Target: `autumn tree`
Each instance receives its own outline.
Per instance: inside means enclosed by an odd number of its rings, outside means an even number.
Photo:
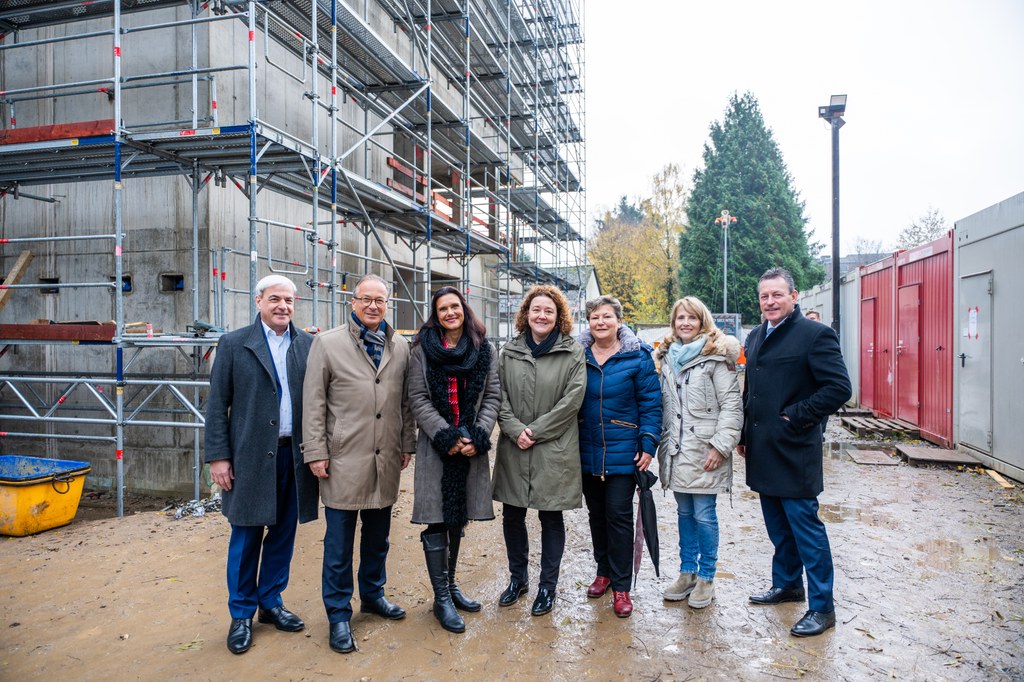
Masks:
[[[685,230],[687,193],[680,167],[675,164],[668,164],[652,179],[652,192],[651,197],[643,201],[642,205],[646,219],[658,233],[658,244],[665,257],[666,268],[664,273],[666,300],[670,303],[676,299],[679,239]]]
[[[687,209],[687,229],[680,239],[680,293],[699,296],[714,312],[722,311],[722,229],[714,222],[724,208],[739,220],[728,228],[728,307],[730,312],[740,312],[745,322],[757,322],[760,314],[757,299],[757,285],[760,274],[772,267],[783,266],[792,273],[799,290],[821,282],[824,273],[813,257],[820,246],[811,242],[803,204],[794,188],[780,150],[764,120],[757,100],[752,93],[731,96],[723,121],[714,121],[710,127],[710,138],[704,147],[703,166],[695,171]]]
[[[939,210],[929,207],[927,212],[900,232],[898,239],[898,249],[908,249],[934,240],[945,234],[949,229],[945,219]]]
[[[647,217],[646,204],[634,205],[623,197],[615,211],[606,213],[597,232],[588,244],[588,258],[595,268],[604,292],[617,298],[622,302],[627,322],[662,322],[667,319],[669,302],[665,282],[674,267],[662,244],[662,233]]]

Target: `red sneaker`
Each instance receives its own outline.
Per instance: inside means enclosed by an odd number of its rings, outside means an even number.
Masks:
[[[588,588],[587,593],[588,597],[593,598],[597,598],[603,596],[609,588],[611,583],[610,578],[598,575]]]
[[[633,610],[633,606],[628,591],[621,592],[617,591],[613,591],[613,605],[616,616],[622,618],[626,618],[630,616]]]

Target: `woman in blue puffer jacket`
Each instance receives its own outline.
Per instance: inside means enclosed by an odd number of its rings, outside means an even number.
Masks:
[[[629,594],[632,572],[633,521],[632,502],[636,485],[634,472],[647,470],[658,448],[662,416],[660,387],[652,356],[652,348],[642,343],[623,323],[622,304],[615,298],[603,296],[586,303],[586,311],[589,328],[580,335],[579,340],[586,353],[587,389],[579,415],[579,437],[584,496],[587,506],[598,575],[588,589],[588,596],[595,599],[604,595],[610,587],[613,592],[613,608],[618,617],[628,617],[633,609]]]

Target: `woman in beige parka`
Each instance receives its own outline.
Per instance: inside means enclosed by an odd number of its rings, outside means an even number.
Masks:
[[[658,348],[663,409],[663,427],[658,456],[662,486],[672,490],[677,504],[680,556],[680,575],[664,593],[664,599],[672,602],[687,599],[691,608],[704,608],[713,600],[719,536],[716,508],[717,493],[730,492],[732,479],[732,452],[739,441],[743,419],[741,397],[735,366],[739,353],[739,342],[716,327],[709,309],[698,298],[690,296],[676,301],[671,314],[672,332]]]

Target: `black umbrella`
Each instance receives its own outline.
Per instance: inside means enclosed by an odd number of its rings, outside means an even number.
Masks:
[[[658,478],[653,472],[636,470],[635,477],[637,485],[638,503],[636,518],[636,528],[634,540],[633,570],[634,576],[634,587],[639,569],[645,540],[651,560],[655,569],[656,576],[660,577],[659,561],[660,557],[656,511],[652,489]]]

